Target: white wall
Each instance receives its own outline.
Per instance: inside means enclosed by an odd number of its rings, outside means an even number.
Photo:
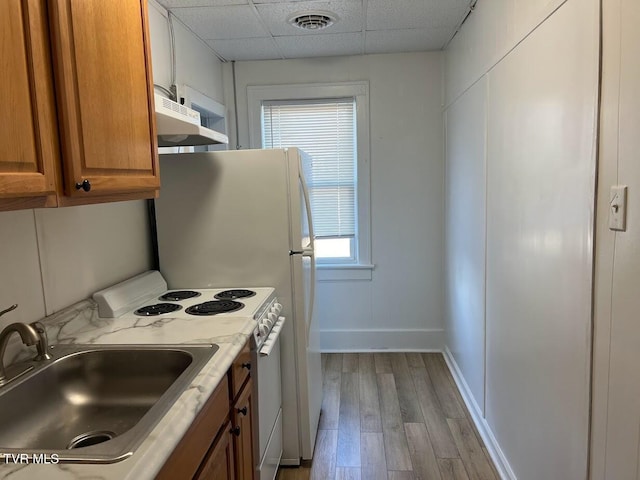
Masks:
[[[447,169],[446,174],[446,291],[447,345],[463,374],[479,410],[484,414],[485,346],[485,275],[486,201],[486,97],[487,81],[483,78],[475,84],[454,104],[445,112]]]
[[[640,79],[640,30],[636,27],[640,21],[640,4],[635,0],[610,0],[603,3],[603,60],[598,194],[594,318],[594,354],[591,476],[592,480],[625,479],[638,480],[640,473],[640,370],[640,325],[638,321],[640,273],[640,197],[640,164],[637,159],[640,146],[640,95],[637,90]],[[628,185],[628,204],[627,227],[626,232],[615,232],[608,229],[610,206],[609,188],[615,184]]]
[[[45,304],[40,269],[34,214],[33,209],[13,212],[0,212],[0,311],[15,303],[19,304],[19,309],[0,317],[0,328],[16,321],[25,322],[31,322],[41,318],[45,315]]]
[[[448,47],[445,57],[446,95],[446,104],[450,105],[460,94],[487,72],[506,55],[533,30],[567,0],[479,0],[473,13]]]
[[[151,268],[150,240],[145,201],[130,201],[109,204],[47,209],[0,212],[0,310],[14,303],[19,303],[18,309],[0,318],[0,328],[15,321],[32,322],[90,296],[93,292]]]
[[[587,476],[591,311],[591,284],[595,183],[595,144],[598,79],[598,1],[570,0],[563,2],[526,2],[528,11],[520,11],[525,2],[480,2],[446,53],[447,112],[447,300],[448,358],[480,430],[503,476],[523,480],[544,478],[583,479]],[[482,217],[486,215],[486,240],[482,238]]]
[[[322,281],[318,284],[317,298],[322,336],[322,348],[326,350],[407,349],[442,348],[443,207],[444,179],[442,109],[442,55],[438,52],[312,59],[247,62],[236,62],[240,141],[243,148],[248,148],[247,85],[260,85],[368,81],[370,89],[370,124],[372,261],[375,265],[370,280]],[[233,105],[231,88],[225,91],[228,105]],[[225,79],[231,79],[229,66],[225,71]]]
[[[186,84],[197,90],[218,102],[224,104],[224,99],[222,77],[222,63],[216,56],[212,49],[192,33],[177,17],[172,17],[175,38],[176,78],[176,84],[181,85]],[[171,85],[171,60],[169,23],[167,10],[155,1],[149,0],[149,10],[151,46],[154,82],[168,89]]]
[[[38,209],[34,210],[46,311],[50,314],[91,295],[95,291],[128,278],[151,268],[150,235],[145,201],[136,201],[54,209]]]

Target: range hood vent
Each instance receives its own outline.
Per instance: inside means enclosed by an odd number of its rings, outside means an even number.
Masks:
[[[200,122],[200,113],[192,109],[161,96],[155,93],[155,104],[158,144],[159,147],[193,146],[219,144],[228,144],[228,137],[221,133],[202,126]]]

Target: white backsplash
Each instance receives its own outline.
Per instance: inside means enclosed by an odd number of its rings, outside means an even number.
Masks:
[[[44,288],[46,314],[50,315],[71,304],[88,297],[96,291],[149,269],[151,265],[150,242],[146,205],[145,201],[112,203],[75,207],[35,210],[35,221],[38,238],[42,276]]]
[[[35,223],[33,210],[22,210],[24,211],[6,212],[0,213],[0,311],[15,303],[19,305],[17,309],[0,317],[0,328],[17,321],[29,322],[42,318],[45,314],[45,307],[41,276]]]
[[[151,267],[151,246],[145,201],[130,201],[87,206],[0,212],[0,311],[15,303],[19,303],[19,308],[0,318],[0,328],[17,321],[30,323],[89,296],[95,291],[147,270]]]

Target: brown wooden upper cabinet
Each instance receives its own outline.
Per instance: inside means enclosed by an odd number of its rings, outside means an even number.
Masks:
[[[160,186],[158,166],[147,7],[146,0],[9,0],[0,3],[0,25],[2,29],[2,60],[9,62],[8,68],[0,68],[0,77],[9,88],[0,89],[0,101],[9,106],[0,112],[0,209],[7,209],[37,206],[68,205],[153,197]]]
[[[55,205],[56,181],[56,169],[59,163],[56,116],[49,44],[46,4],[41,0],[20,1],[11,0],[0,2],[0,60],[2,65],[0,69],[0,179],[0,194],[6,208]]]

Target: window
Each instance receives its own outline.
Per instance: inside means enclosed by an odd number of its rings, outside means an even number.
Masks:
[[[309,154],[312,160],[309,178],[309,189],[314,228],[316,257],[320,265],[348,268],[370,267],[369,212],[369,186],[367,85],[350,83],[338,85],[298,85],[263,87],[249,87],[250,123],[251,145],[256,148],[277,148],[295,146]]]
[[[356,233],[356,143],[355,98],[338,99],[291,101],[266,101],[262,103],[262,148],[274,148],[297,146],[311,156],[308,186],[314,226],[316,257],[319,261],[327,260],[353,263],[356,259],[355,237]]]

